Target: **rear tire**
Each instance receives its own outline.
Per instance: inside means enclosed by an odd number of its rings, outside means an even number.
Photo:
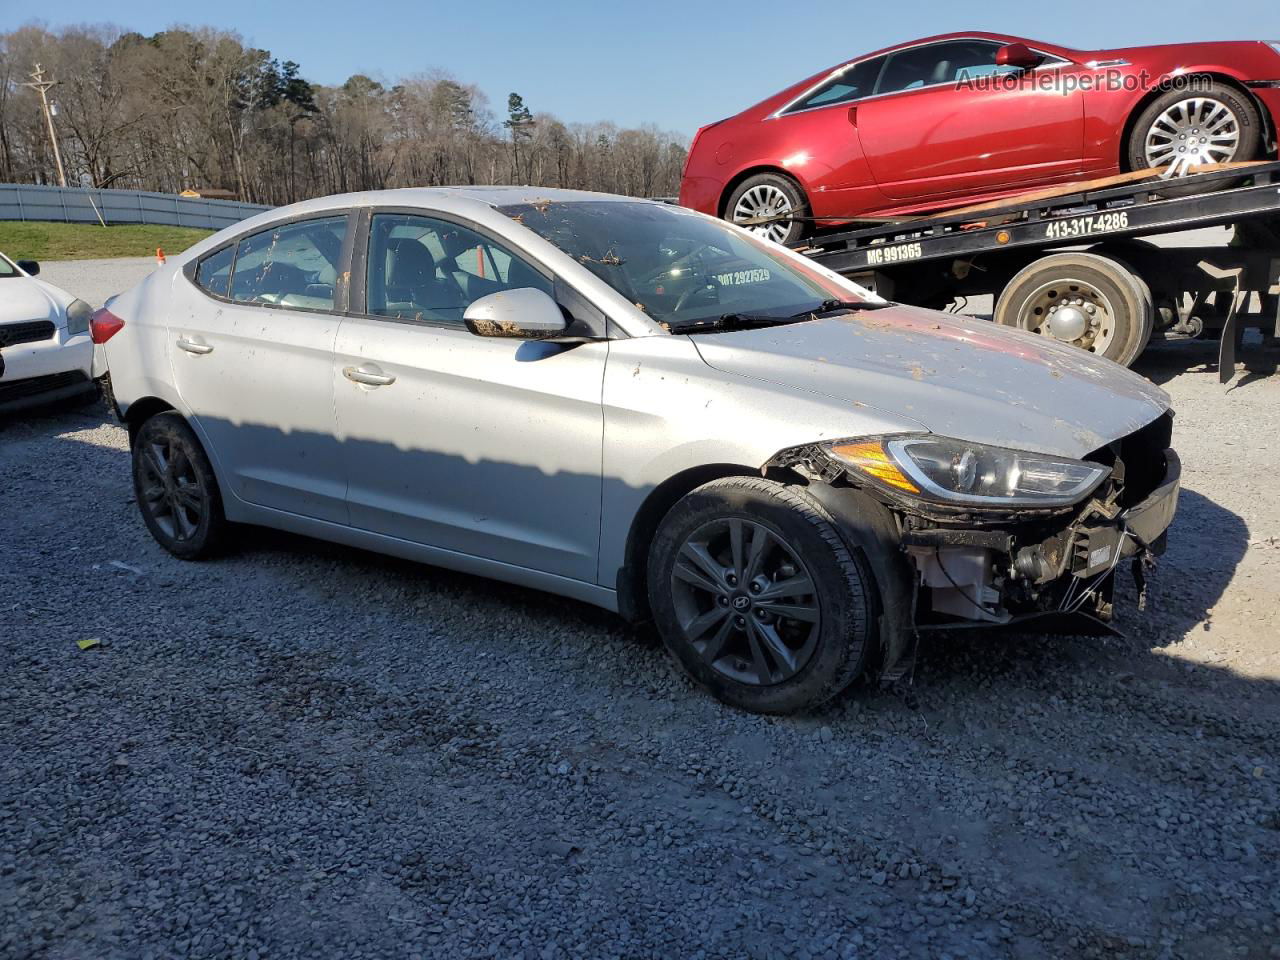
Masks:
[[[1031,331],[1082,348],[1128,367],[1145,348],[1153,330],[1153,304],[1150,288],[1122,262],[1094,253],[1055,253],[1041,258],[1015,274],[997,300],[993,318],[998,323]]]
[[[151,416],[135,433],[131,450],[135,497],[147,528],[162,547],[175,556],[185,560],[201,560],[216,554],[226,539],[227,524],[215,475],[194,431],[177,412],[167,411]]]
[[[805,490],[758,478],[729,477],[703,485],[678,502],[661,522],[650,549],[647,565],[649,602],[666,647],[684,670],[720,700],[753,713],[784,714],[819,704],[839,694],[859,675],[876,643],[872,601],[873,580],[860,558],[851,553],[827,512]]]
[[[742,225],[751,232],[763,238],[784,244],[796,242],[806,234],[808,225],[806,220],[776,221],[751,226],[744,223],[755,219],[775,217],[790,213],[800,217],[808,216],[809,206],[803,191],[797,182],[781,174],[764,173],[749,177],[734,190],[725,205],[724,218]]]

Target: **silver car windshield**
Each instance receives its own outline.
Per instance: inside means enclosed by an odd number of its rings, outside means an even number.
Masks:
[[[770,248],[768,244],[742,232],[677,207],[647,201],[551,201],[504,206],[500,210],[574,258],[658,322],[671,327],[728,314],[795,317],[833,300],[847,301],[854,297],[850,289]]]
[[[0,278],[14,277],[19,275],[17,269],[4,256],[0,255]]]

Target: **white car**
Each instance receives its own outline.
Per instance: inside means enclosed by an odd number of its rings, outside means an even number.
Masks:
[[[13,261],[0,252],[0,414],[32,406],[92,393],[96,389],[94,381],[94,347],[88,330],[93,309],[89,304],[50,284],[35,278],[39,271],[38,263],[29,260]]]

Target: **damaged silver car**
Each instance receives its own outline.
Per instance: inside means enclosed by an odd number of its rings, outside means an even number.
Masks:
[[[226,544],[231,522],[268,525],[577,598],[656,625],[678,663],[719,698],[746,709],[781,714],[828,700],[864,674],[891,680],[908,666],[921,631],[967,627],[1086,632],[1109,629],[1116,569],[1128,561],[1140,575],[1162,550],[1180,485],[1166,394],[1118,365],[1022,331],[889,303],[830,271],[731,225],[678,207],[608,195],[523,188],[393,190],[326,198],[268,212],[205,240],[94,315],[93,338],[104,345],[119,414],[132,436],[134,488],[143,519],[159,543],[179,558],[202,559]]]

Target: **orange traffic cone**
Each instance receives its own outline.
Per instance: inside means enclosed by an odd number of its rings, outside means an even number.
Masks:
[[[162,266],[166,264],[166,258],[161,248],[157,247],[156,250],[156,258],[157,266]]]

